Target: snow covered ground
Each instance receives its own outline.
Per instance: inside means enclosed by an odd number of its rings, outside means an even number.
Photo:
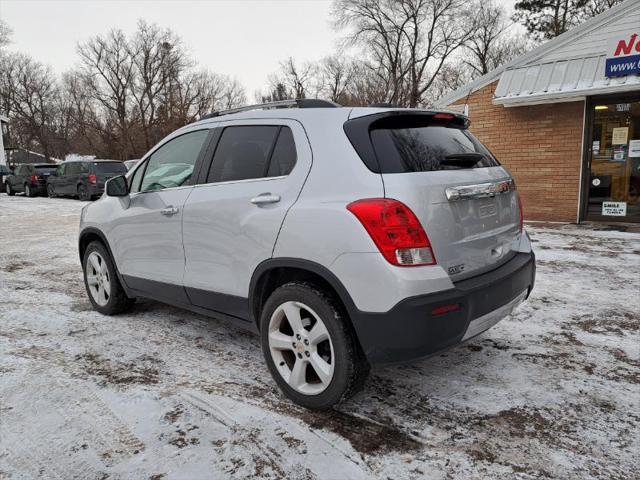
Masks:
[[[228,324],[148,301],[139,301],[131,314],[109,318],[92,311],[84,291],[76,246],[78,218],[82,203],[75,200],[10,197],[0,194],[0,478],[120,479],[283,478],[295,479],[446,478],[637,478],[640,436],[640,234],[590,230],[583,227],[530,228],[538,260],[537,286],[530,299],[511,317],[473,341],[441,355],[410,365],[374,369],[364,391],[335,412],[319,414],[296,407],[281,396],[265,367],[256,337]]]

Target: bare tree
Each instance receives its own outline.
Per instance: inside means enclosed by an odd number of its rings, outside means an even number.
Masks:
[[[270,76],[269,82],[272,90],[277,90],[278,85],[283,85],[288,93],[289,98],[305,98],[308,96],[316,96],[318,91],[317,76],[317,65],[310,63],[298,64],[291,56],[280,64],[280,70],[276,73]]]
[[[319,63],[318,72],[319,77],[318,82],[322,96],[340,104],[346,104],[349,100],[349,89],[355,77],[355,67],[353,61],[339,54],[336,54],[323,58]]]
[[[168,89],[171,84],[170,77],[179,76],[180,70],[186,67],[185,55],[182,50],[181,43],[175,34],[168,29],[162,30],[157,25],[139,21],[137,32],[127,45],[128,50],[133,66],[132,79],[130,88],[135,104],[134,112],[138,119],[144,138],[145,148],[149,149],[158,139],[157,127],[159,122],[157,117],[161,104],[167,101]]]
[[[285,85],[278,80],[278,78],[272,75],[269,80],[270,86],[268,93],[266,94],[260,90],[256,91],[254,96],[257,103],[265,103],[279,101],[283,100],[290,99],[295,95],[289,91]]]
[[[472,78],[481,76],[524,53],[526,49],[526,41],[521,37],[509,35],[509,30],[512,26],[504,8],[492,1],[482,1],[475,8],[475,17],[477,21],[477,29],[465,45],[466,49],[473,55],[469,56],[463,56],[463,64],[470,69]]]
[[[592,17],[604,12],[614,6],[622,2],[624,0],[592,0],[586,5],[587,16]]]
[[[12,30],[6,22],[1,19],[0,20],[0,48],[4,47],[10,43],[10,39],[12,32],[13,34]]]
[[[42,151],[46,158],[50,158],[54,155],[56,143],[60,141],[60,132],[56,130],[56,123],[59,110],[59,93],[53,73],[51,69],[23,54],[7,54],[2,56],[0,82],[0,92],[3,107],[10,116],[14,125],[14,134],[19,143],[27,148],[38,149]]]
[[[114,139],[118,145],[117,156],[122,159],[127,159],[132,150],[128,128],[133,101],[131,90],[134,80],[134,72],[135,66],[131,47],[122,30],[112,30],[105,36],[98,35],[78,47],[78,51],[84,76],[92,95],[101,107],[106,120],[116,123],[117,130],[114,134]]]
[[[437,78],[445,63],[457,49],[466,43],[477,27],[468,7],[468,2],[461,0],[334,0],[333,11],[336,27],[348,31],[348,41],[353,45],[360,45],[369,59],[370,70],[380,77],[389,92],[386,99],[393,103],[404,104],[414,107],[422,103],[425,94]]]
[[[177,35],[170,30],[140,21],[134,35],[127,37],[121,30],[113,30],[104,35],[98,35],[78,45],[79,68],[64,74],[59,81],[48,68],[24,56],[0,52],[0,108],[10,114],[16,136],[21,145],[43,151],[48,157],[53,152],[61,156],[69,152],[98,155],[103,158],[129,159],[140,156],[170,132],[211,111],[236,107],[245,102],[245,91],[237,79],[207,71],[199,71]]]

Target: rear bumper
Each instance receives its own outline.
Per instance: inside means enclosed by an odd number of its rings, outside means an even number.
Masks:
[[[88,183],[87,186],[89,192],[91,196],[99,196],[103,194],[104,190],[104,184],[101,185]]]
[[[33,183],[29,185],[34,193],[34,194],[43,195],[47,193],[47,187],[46,183]]]
[[[513,259],[496,269],[476,277],[455,283],[454,288],[441,292],[413,297],[403,300],[386,313],[357,312],[352,318],[361,345],[370,363],[404,362],[431,355],[470,338],[486,330],[510,313],[515,307],[528,296],[535,283],[535,255],[531,252],[517,254]],[[447,305],[454,310],[439,314],[433,310]]]

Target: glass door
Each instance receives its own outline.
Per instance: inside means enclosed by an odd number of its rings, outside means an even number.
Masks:
[[[592,124],[588,163],[589,179],[588,198],[586,214],[587,220],[606,221],[640,222],[640,95],[617,100],[598,101],[595,97],[590,103]]]

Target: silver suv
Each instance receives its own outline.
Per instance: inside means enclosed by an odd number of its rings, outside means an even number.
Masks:
[[[310,409],[326,409],[340,402],[361,388],[371,364],[408,361],[433,354],[471,338],[497,323],[529,295],[534,284],[535,263],[529,239],[524,230],[521,204],[511,176],[468,130],[468,118],[451,112],[389,108],[344,108],[322,100],[293,100],[216,113],[176,131],[158,144],[126,175],[109,180],[104,197],[82,209],[79,248],[88,295],[96,311],[109,315],[125,311],[136,297],[151,298],[207,315],[230,319],[259,332],[265,360],[275,381],[291,400]]]

